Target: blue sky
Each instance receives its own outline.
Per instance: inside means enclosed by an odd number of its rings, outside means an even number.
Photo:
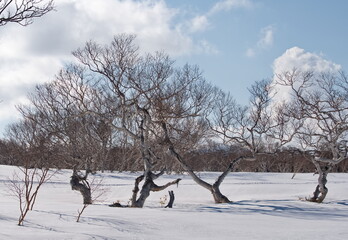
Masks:
[[[348,40],[348,18],[346,14],[348,7],[348,1],[302,0],[283,1],[273,0],[260,0],[258,1],[250,1],[251,6],[243,8],[232,8],[227,11],[222,11],[210,18],[210,25],[206,30],[194,37],[205,39],[217,48],[219,53],[213,56],[205,54],[185,57],[187,61],[199,64],[205,72],[207,79],[232,92],[235,97],[247,102],[247,87],[255,81],[265,78],[271,78],[273,74],[272,66],[275,59],[282,55],[286,50],[296,46],[303,49],[307,52],[313,53],[341,65],[344,70],[348,68],[348,50],[347,46]],[[203,14],[209,11],[217,1],[198,1],[168,1],[170,6],[178,6],[182,8],[193,8],[197,14]],[[273,33],[268,44],[259,44],[267,30]],[[252,54],[247,55],[248,48]]]
[[[289,1],[279,0],[161,0],[128,0],[124,1],[112,0],[56,0],[57,11],[50,13],[27,27],[9,24],[0,28],[0,104],[0,133],[4,131],[6,125],[19,117],[14,105],[27,102],[26,95],[37,84],[52,80],[56,72],[67,62],[72,60],[70,52],[91,39],[104,44],[110,42],[113,35],[126,32],[137,34],[140,47],[144,51],[164,50],[173,56],[179,65],[186,63],[196,64],[200,66],[207,80],[232,93],[239,102],[246,103],[248,99],[248,88],[253,82],[266,78],[272,78],[274,72],[285,70],[289,68],[305,66],[315,70],[348,69],[348,29],[348,18],[346,12],[348,8],[348,0],[293,0]]]

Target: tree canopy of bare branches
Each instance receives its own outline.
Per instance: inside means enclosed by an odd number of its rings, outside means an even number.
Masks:
[[[249,89],[250,95],[249,105],[243,106],[237,103],[231,95],[220,90],[216,99],[215,105],[211,114],[209,121],[211,128],[222,141],[226,144],[239,144],[248,149],[251,158],[261,154],[273,154],[281,147],[292,141],[293,137],[301,125],[301,122],[295,121],[284,114],[285,104],[277,105],[272,104],[272,97],[274,93],[272,86],[271,81],[267,80],[263,80],[254,83]]]
[[[41,17],[54,9],[54,4],[53,0],[0,0],[0,26],[3,26],[9,23],[17,23],[23,26],[27,26],[33,22],[34,18],[38,18]]]

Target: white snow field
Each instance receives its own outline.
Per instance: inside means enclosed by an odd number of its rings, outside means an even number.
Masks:
[[[309,174],[297,174],[295,178],[291,179],[292,173],[230,173],[222,185],[221,190],[234,203],[228,204],[214,204],[211,194],[205,189],[195,184],[188,175],[164,175],[157,180],[156,184],[163,184],[179,177],[183,179],[178,186],[171,186],[168,190],[173,190],[175,195],[174,207],[170,209],[161,207],[160,199],[169,194],[167,190],[160,192],[152,193],[142,209],[126,208],[112,208],[107,205],[117,201],[126,205],[131,196],[135,178],[140,175],[133,173],[97,173],[96,178],[103,178],[103,186],[109,190],[103,197],[104,202],[91,205],[85,210],[79,222],[76,222],[77,211],[82,208],[82,197],[78,192],[72,191],[69,182],[72,170],[62,170],[43,186],[39,194],[34,210],[29,212],[23,226],[17,226],[17,219],[19,215],[18,201],[13,197],[9,195],[7,185],[16,167],[0,165],[0,228],[0,239],[43,239],[149,239],[153,240],[160,239],[166,240],[175,239],[212,239],[216,240],[227,239],[282,239],[331,239],[348,239],[348,174],[341,174],[333,173],[328,175],[328,184],[329,192],[324,204],[319,204],[302,201],[298,197],[308,197],[313,191],[316,185],[317,175]],[[209,182],[213,182],[220,173],[203,173],[199,175]]]

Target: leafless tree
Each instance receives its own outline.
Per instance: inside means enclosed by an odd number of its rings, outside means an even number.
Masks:
[[[19,203],[20,215],[18,219],[18,225],[22,225],[29,211],[33,209],[37,197],[41,186],[53,176],[55,172],[50,170],[47,165],[47,159],[51,155],[50,151],[45,144],[45,140],[42,135],[42,131],[35,123],[28,120],[25,120],[17,124],[13,124],[8,130],[7,134],[11,141],[15,143],[16,148],[12,149],[11,154],[15,156],[15,158],[19,159],[19,166],[17,171],[14,171],[13,176],[8,187],[10,192],[18,199]]]
[[[54,8],[54,4],[53,0],[0,0],[0,26],[3,26],[9,23],[17,23],[23,26],[26,26],[32,23],[34,18],[38,18],[53,10]]]
[[[286,116],[283,111],[284,106],[276,106],[271,104],[273,92],[271,82],[266,80],[262,80],[253,84],[249,89],[250,95],[249,106],[242,106],[237,103],[231,95],[220,90],[216,93],[215,104],[211,113],[207,118],[209,125],[215,136],[220,138],[224,144],[233,145],[237,144],[249,151],[233,160],[223,176],[228,173],[232,169],[233,165],[242,159],[252,161],[258,159],[260,163],[260,167],[267,171],[269,162],[261,159],[269,159],[271,155],[275,154],[280,148],[291,141],[296,131],[300,126],[299,122],[292,121],[292,119]]]
[[[67,76],[66,72],[60,72],[55,80],[50,83],[37,86],[36,91],[30,97],[31,105],[27,106],[20,106],[19,109],[24,118],[30,119],[40,125],[49,135],[51,140],[63,148],[59,152],[61,155],[61,162],[56,162],[57,166],[71,168],[77,165],[79,168],[93,170],[99,169],[104,170],[106,161],[112,141],[112,132],[105,120],[107,116],[99,119],[96,115],[86,114],[83,109],[85,105],[97,105],[98,101],[93,98],[92,88],[88,88],[83,77],[83,69],[71,67],[75,74],[74,79],[72,75]]]
[[[52,177],[54,173],[47,168],[31,168],[27,165],[19,168],[20,172],[14,172],[13,176],[9,183],[8,188],[12,195],[17,198],[19,203],[20,215],[18,219],[18,225],[22,225],[26,217],[28,212],[33,209],[37,197],[40,189],[42,185],[46,182]]]
[[[315,166],[316,170],[319,175],[318,184],[314,192],[312,197],[307,200],[320,203],[325,199],[328,192],[327,185],[327,175],[335,165],[347,159],[347,144],[348,122],[348,93],[347,95],[348,83],[347,76],[342,72],[305,72],[294,69],[293,71],[287,72],[277,75],[277,83],[291,91],[291,106],[289,104],[288,115],[298,121],[304,121],[303,126],[298,130],[297,141],[301,148],[311,160]]]
[[[152,181],[164,173],[161,171],[158,175],[152,172],[154,167],[159,159],[152,147],[153,141],[155,137],[155,127],[152,118],[154,113],[151,98],[154,93],[163,86],[167,79],[168,74],[171,74],[173,62],[166,55],[159,53],[152,55],[139,56],[138,48],[134,43],[134,35],[117,35],[110,45],[102,47],[93,42],[88,42],[84,47],[73,52],[74,56],[90,71],[90,74],[98,77],[97,86],[100,90],[97,98],[102,100],[104,104],[103,109],[108,111],[113,113],[113,118],[105,121],[116,131],[125,132],[137,144],[144,167],[144,174],[136,180],[135,189],[133,192],[132,203],[132,207],[142,207],[151,191],[158,191],[164,189],[170,185],[179,183],[180,179],[162,186],[158,186]],[[83,105],[86,113],[102,116],[102,109],[94,109],[87,105]],[[139,198],[137,198],[138,189],[138,185],[143,178],[145,180]]]

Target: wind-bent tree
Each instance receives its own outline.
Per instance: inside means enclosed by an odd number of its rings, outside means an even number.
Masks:
[[[211,106],[214,98],[214,92],[217,90],[203,80],[201,73],[197,67],[191,68],[187,66],[183,70],[180,75],[172,80],[172,81],[164,91],[160,89],[156,92],[155,99],[161,104],[156,104],[156,118],[153,118],[153,122],[160,128],[158,132],[162,143],[168,149],[170,154],[173,158],[192,178],[197,184],[211,192],[216,203],[226,203],[231,201],[221,193],[220,186],[228,172],[230,172],[237,160],[232,161],[225,171],[221,175],[214,184],[209,184],[198,176],[194,171],[194,166],[189,166],[184,156],[188,152],[196,150],[198,144],[202,144],[201,140],[209,134],[209,130],[205,121],[204,116]]]
[[[304,72],[297,69],[292,71],[277,75],[277,83],[290,91],[291,97],[287,115],[295,120],[304,122],[303,126],[298,130],[296,141],[301,145],[303,151],[309,156],[316,168],[316,170],[319,175],[318,180],[318,184],[311,198],[307,199],[309,201],[321,203],[325,198],[328,192],[327,184],[327,176],[333,166],[347,159],[348,115],[348,77],[342,72]]]
[[[41,17],[54,9],[54,4],[53,0],[0,0],[0,26],[3,26],[9,23],[17,23],[23,26],[27,26],[33,22],[34,18],[38,18]]]

